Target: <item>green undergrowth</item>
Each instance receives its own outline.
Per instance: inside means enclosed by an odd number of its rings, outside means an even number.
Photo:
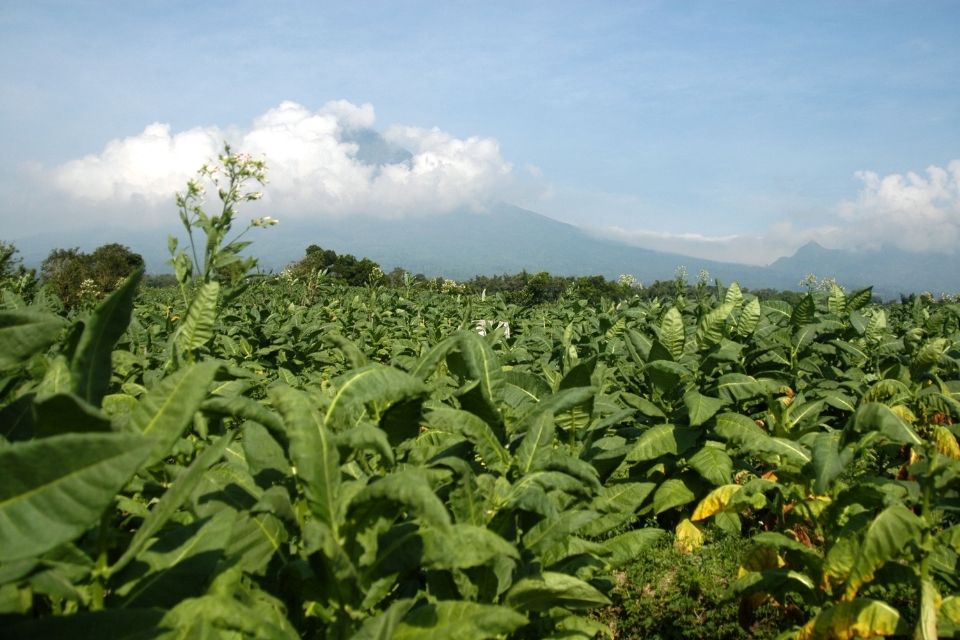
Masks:
[[[740,607],[737,598],[731,598],[729,589],[736,577],[745,549],[744,538],[713,531],[705,545],[690,553],[680,552],[669,538],[665,538],[629,566],[615,574],[615,586],[610,596],[612,604],[598,612],[598,618],[610,628],[614,638],[619,640],[638,639],[650,640],[695,639],[727,640],[753,638],[758,639],[773,638],[803,620],[803,614],[795,605],[779,606],[764,604],[751,613]]]

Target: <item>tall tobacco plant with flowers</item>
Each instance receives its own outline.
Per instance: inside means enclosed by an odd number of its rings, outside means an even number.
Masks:
[[[168,245],[182,298],[187,308],[186,315],[175,336],[174,364],[184,357],[191,362],[199,350],[212,339],[217,306],[221,301],[228,302],[243,292],[249,284],[249,273],[257,267],[258,258],[241,254],[252,243],[242,239],[251,229],[276,225],[279,221],[269,216],[255,218],[236,236],[229,238],[241,204],[262,199],[263,192],[256,189],[267,184],[265,161],[244,153],[234,153],[229,144],[225,144],[216,164],[203,164],[196,178],[188,181],[186,191],[175,195],[180,219],[187,234],[190,250],[180,249],[177,237],[169,236]],[[220,204],[220,212],[212,215],[205,210],[206,190],[205,183],[216,189]]]

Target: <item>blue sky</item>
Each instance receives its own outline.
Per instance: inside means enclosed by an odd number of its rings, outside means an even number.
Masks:
[[[198,167],[174,168],[217,136],[247,142],[278,162],[276,207],[287,216],[347,215],[404,201],[410,216],[428,198],[454,206],[504,199],[626,242],[734,260],[768,261],[813,238],[831,246],[872,247],[890,243],[917,250],[951,251],[960,235],[960,81],[960,2],[909,1],[829,2],[246,2],[8,2],[0,5],[0,237],[19,237],[54,224],[148,225],[174,215],[170,197],[161,203],[142,190],[166,188]],[[348,124],[370,126],[453,168],[439,177],[410,171],[384,186],[342,154],[325,156]],[[170,151],[163,161],[142,160],[147,151],[130,152],[155,122],[169,127],[149,130]],[[326,143],[306,147],[277,131],[315,132],[320,120],[334,122]],[[176,137],[192,130],[204,141]],[[290,157],[294,146],[310,158]],[[131,213],[134,205],[157,214]]]

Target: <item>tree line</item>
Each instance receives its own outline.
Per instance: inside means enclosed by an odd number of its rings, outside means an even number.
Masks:
[[[612,281],[600,275],[584,276],[553,275],[545,271],[534,273],[523,271],[513,274],[481,275],[459,282],[441,277],[429,278],[421,273],[413,274],[399,267],[386,273],[376,261],[310,244],[302,258],[290,264],[282,273],[284,277],[301,279],[316,278],[350,286],[420,287],[450,293],[500,295],[509,303],[529,306],[554,302],[564,296],[596,303],[603,299],[614,301],[635,297],[646,299],[676,295],[679,289],[693,289],[704,284],[689,285],[684,277],[665,281],[658,280],[645,286],[629,274]],[[24,266],[13,243],[0,241],[0,285],[11,286],[25,295],[43,285],[58,297],[66,309],[76,308],[86,300],[100,299],[110,293],[130,274],[145,265],[141,255],[118,243],[104,244],[88,254],[76,248],[52,250],[41,264],[39,273]],[[155,274],[144,278],[147,286],[164,287],[176,284],[174,276],[167,274]],[[762,289],[751,292],[763,299],[776,297],[789,300],[802,294],[796,292]]]

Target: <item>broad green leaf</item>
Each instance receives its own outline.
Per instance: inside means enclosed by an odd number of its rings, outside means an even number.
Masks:
[[[806,599],[816,590],[816,586],[810,577],[800,572],[787,568],[773,568],[760,571],[752,571],[738,578],[731,586],[731,591],[742,598],[755,593],[772,594],[783,600],[788,593],[797,593]]]
[[[846,297],[842,289],[838,285],[834,283],[831,288],[831,291],[828,298],[828,309],[830,313],[839,316],[843,315],[847,308],[846,305]]]
[[[732,282],[728,288],[724,296],[724,305],[729,305],[731,309],[739,307],[743,301],[743,295],[740,287],[737,282]]]
[[[473,331],[461,331],[456,335],[458,349],[448,355],[447,360],[451,368],[467,380],[476,380],[478,383],[473,392],[461,397],[461,405],[466,409],[475,413],[492,424],[498,424],[502,422],[500,407],[506,382],[496,355],[489,343]]]
[[[126,330],[130,321],[138,285],[143,274],[141,267],[125,280],[123,284],[107,297],[97,308],[85,323],[70,364],[75,393],[93,405],[99,406],[109,386],[112,372],[111,359],[113,347]]]
[[[419,379],[403,371],[378,364],[373,364],[363,368],[353,370],[331,382],[335,392],[325,411],[323,423],[326,428],[336,427],[343,428],[351,426],[367,404],[375,404],[378,411],[384,411],[389,405],[405,400],[422,396],[427,390]]]
[[[664,424],[651,427],[642,433],[626,457],[626,462],[636,462],[654,460],[665,455],[680,455],[693,446],[698,438],[698,434],[695,430],[682,428],[672,424]]]
[[[733,306],[726,303],[709,311],[703,316],[698,324],[696,335],[697,345],[701,350],[719,343],[724,336],[723,330],[727,319],[733,310]]]
[[[868,304],[872,298],[872,286],[855,291],[847,298],[846,309],[852,311],[859,310]]]
[[[34,432],[36,437],[45,437],[67,433],[98,432],[110,432],[112,427],[110,418],[97,408],[73,393],[57,393],[37,398],[34,403]]]
[[[674,361],[678,360],[683,354],[685,343],[685,336],[683,319],[679,310],[675,307],[671,307],[664,315],[660,325],[659,340],[668,350]]]
[[[846,584],[844,596],[848,601],[855,597],[860,587],[872,580],[875,572],[882,566],[899,555],[907,545],[919,541],[922,528],[921,520],[903,505],[893,505],[881,512],[870,524],[865,534],[853,567]]]
[[[737,319],[735,330],[737,334],[743,337],[748,337],[754,332],[759,322],[761,315],[761,306],[758,298],[753,298],[743,306]]]
[[[730,481],[733,469],[733,462],[729,455],[719,446],[707,444],[688,459],[687,464],[705,479],[715,485],[720,486]]]
[[[654,388],[663,396],[670,396],[674,394],[680,386],[681,381],[690,376],[691,372],[684,366],[678,363],[665,360],[655,360],[648,363],[644,370]]]
[[[868,433],[872,431],[877,431],[893,441],[901,444],[918,445],[923,442],[911,426],[887,406],[876,402],[870,402],[859,407],[854,417],[854,428],[861,433]]]
[[[275,434],[283,434],[284,430],[283,423],[279,416],[261,403],[248,397],[240,395],[233,395],[228,397],[214,396],[209,397],[203,401],[200,407],[203,411],[227,416],[231,416],[240,420],[252,420],[262,425]]]
[[[694,389],[689,391],[684,395],[683,400],[685,406],[687,410],[689,425],[692,427],[700,426],[706,422],[711,418],[723,407],[725,403],[718,399],[703,395]]]
[[[377,515],[384,515],[384,503],[390,502],[400,505],[427,524],[441,530],[449,530],[452,522],[444,504],[434,492],[424,475],[414,470],[405,470],[388,474],[364,486],[350,501],[349,512],[360,520]]]
[[[395,461],[395,456],[388,437],[384,430],[370,423],[363,423],[336,434],[335,439],[338,447],[341,451],[341,455],[345,460],[351,455],[364,451],[370,451],[381,456],[383,461],[392,466]]]
[[[839,448],[840,438],[840,432],[832,432],[828,433],[820,433],[815,436],[811,450],[814,475],[814,492],[818,494],[826,494],[834,480],[841,474],[852,459],[854,452],[850,449],[845,449],[841,452]]]
[[[553,572],[545,572],[540,576],[524,578],[517,582],[506,595],[505,603],[514,608],[523,611],[546,611],[555,607],[562,607],[570,609],[586,609],[609,604],[609,600],[598,590],[586,582],[570,575]]]
[[[898,612],[892,607],[884,602],[865,599],[857,599],[849,602],[841,602],[820,611],[815,618],[802,627],[796,636],[796,640],[820,640],[828,638],[835,640],[851,640],[855,638],[871,638],[906,633]]]
[[[539,415],[529,427],[517,451],[515,459],[519,472],[523,475],[527,474],[534,468],[538,458],[543,456],[552,446],[555,432],[554,417],[550,411]]]
[[[364,619],[359,631],[352,636],[350,640],[393,640],[396,629],[403,618],[414,604],[414,600],[410,598],[395,600],[383,613]]]
[[[525,548],[533,551],[538,554],[542,554],[549,546],[575,533],[596,518],[597,514],[592,511],[566,510],[559,517],[543,519],[527,531],[523,536],[522,541]]]
[[[801,466],[811,460],[811,456],[804,446],[794,441],[771,437],[759,427],[749,418],[741,414],[731,413],[725,413],[717,416],[715,432],[721,437],[735,444],[744,450],[753,453],[768,453],[775,454]]]
[[[283,417],[289,438],[289,455],[295,467],[297,476],[305,486],[305,493],[312,512],[337,538],[339,529],[338,509],[340,486],[340,463],[338,451],[332,435],[328,430],[307,396],[302,392],[283,385],[278,385],[270,389],[270,398]]]
[[[406,615],[390,637],[393,640],[419,640],[425,638],[440,640],[481,640],[505,636],[525,625],[527,621],[526,617],[508,607],[457,600],[447,600],[423,605],[412,610]]]
[[[446,530],[429,527],[422,527],[420,533],[423,543],[422,563],[424,567],[438,569],[451,569],[475,567],[489,562],[499,555],[519,560],[520,556],[515,546],[485,527],[468,524],[456,523]]]
[[[23,364],[29,357],[50,345],[56,340],[66,325],[65,321],[56,315],[24,310],[0,311],[0,371]]]
[[[816,308],[814,299],[812,294],[808,293],[794,307],[790,318],[792,326],[799,327],[814,322]]]
[[[4,629],[5,636],[14,639],[47,640],[61,640],[65,638],[72,640],[101,640],[108,637],[112,640],[148,640],[158,637],[164,633],[159,624],[165,612],[160,608],[152,609],[109,609],[93,612],[84,612],[67,615],[48,616],[16,622],[10,622]]]
[[[222,457],[233,436],[229,434],[221,437],[197,456],[187,469],[177,477],[172,486],[163,495],[140,525],[124,553],[109,570],[110,575],[116,573],[136,558],[147,545],[152,537],[163,527],[189,496],[207,470]]]
[[[639,559],[641,555],[662,538],[667,535],[664,530],[652,527],[646,527],[618,535],[603,541],[602,545],[610,554],[604,559],[614,568],[621,567]]]
[[[191,365],[165,378],[141,398],[130,417],[129,428],[151,438],[154,442],[154,446],[147,463],[152,464],[166,456],[190,423],[208,393],[208,389],[221,365],[218,361],[207,361]]]
[[[468,412],[444,407],[432,411],[425,417],[430,427],[457,433],[468,439],[473,445],[484,464],[491,469],[500,473],[505,473],[510,464],[510,455],[498,439],[489,425],[476,415]]]
[[[659,514],[670,509],[688,504],[697,498],[695,495],[686,485],[682,480],[675,478],[671,478],[664,481],[658,488],[654,494],[653,499],[653,508],[655,514]]]
[[[192,352],[201,348],[212,339],[214,325],[216,320],[220,286],[217,281],[210,281],[201,285],[196,291],[187,313],[176,333],[175,338],[178,349],[183,353]]]
[[[139,436],[112,433],[108,434],[70,434],[14,444],[0,450],[0,467],[4,474],[4,480],[0,485],[0,563],[38,555],[77,537],[98,520],[101,514],[112,502],[116,494],[131,478],[147,456],[153,443]]]

